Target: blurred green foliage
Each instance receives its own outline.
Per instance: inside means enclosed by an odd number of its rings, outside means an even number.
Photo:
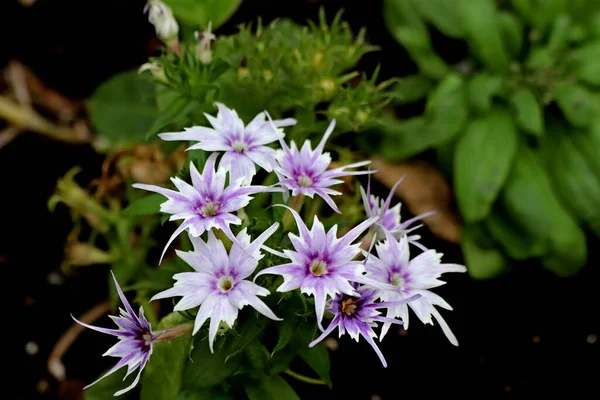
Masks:
[[[419,68],[418,75],[401,78],[396,88],[395,105],[401,105],[426,100],[423,115],[404,120],[390,116],[367,148],[391,160],[401,160],[433,147],[441,165],[453,182],[458,206],[464,221],[462,245],[471,276],[478,278],[491,278],[509,269],[510,259],[521,260],[539,258],[545,267],[562,276],[573,275],[586,264],[586,240],[583,228],[600,235],[600,172],[598,168],[600,148],[600,2],[583,0],[384,0],[384,18],[389,31],[406,49]],[[464,59],[450,66],[433,48],[431,36],[432,27],[446,36],[448,41],[460,40],[467,45],[467,53]]]

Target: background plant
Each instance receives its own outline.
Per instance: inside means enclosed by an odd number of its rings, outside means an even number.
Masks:
[[[432,148],[439,164],[453,181],[457,203],[464,221],[461,243],[471,275],[477,278],[493,277],[509,269],[510,260],[539,259],[545,267],[561,276],[573,275],[586,263],[586,240],[584,229],[599,236],[600,173],[597,157],[600,146],[600,91],[600,33],[599,29],[600,5],[595,1],[531,0],[496,1],[492,0],[386,0],[384,14],[389,31],[406,49],[419,68],[419,74],[402,78],[397,88],[396,105],[420,102],[424,105],[423,114],[402,121],[388,115],[387,124],[363,146],[392,160],[400,160]],[[438,54],[431,38],[433,29],[441,32],[449,43],[466,45],[466,53],[451,55],[458,62],[450,63]]]
[[[354,37],[339,13],[329,25],[322,11],[319,23],[304,27],[284,19],[265,25],[244,25],[236,35],[218,38],[213,45],[201,47],[204,33],[194,35],[194,28],[208,28],[207,15],[229,15],[239,2],[230,2],[231,11],[221,9],[225,3],[169,1],[175,16],[182,21],[181,40],[170,41],[162,53],[143,68],[151,72],[127,71],[112,77],[98,88],[87,103],[90,120],[97,133],[95,148],[107,155],[102,175],[86,190],[75,182],[76,168],[59,181],[56,192],[49,202],[51,209],[60,201],[70,207],[76,224],[66,246],[65,273],[78,266],[109,263],[123,289],[136,290],[137,300],[145,308],[148,320],[159,329],[168,329],[194,317],[185,313],[171,313],[159,322],[160,310],[147,306],[148,300],[154,294],[171,286],[173,274],[188,269],[183,263],[172,258],[155,267],[166,230],[160,227],[166,220],[157,214],[163,196],[146,196],[130,188],[133,181],[160,185],[176,174],[187,179],[189,161],[201,167],[207,158],[203,151],[183,152],[185,146],[157,141],[156,133],[207,123],[204,112],[215,113],[214,101],[227,102],[246,121],[265,108],[275,117],[292,116],[298,120],[297,128],[286,130],[286,139],[300,142],[314,134],[322,135],[330,118],[337,118],[339,128],[336,133],[364,130],[377,124],[379,112],[389,100],[391,81],[376,85],[377,73],[370,77],[351,70],[362,55],[375,49],[364,42],[364,31]],[[203,337],[159,344],[143,376],[141,397],[145,399],[196,396],[230,398],[246,395],[250,398],[298,398],[280,374],[286,373],[307,382],[329,385],[329,357],[324,343],[310,349],[306,346],[315,336],[315,326],[305,297],[292,293],[282,295],[277,303],[270,304],[275,312],[285,317],[285,322],[273,325],[248,310],[242,311],[234,329],[223,332],[214,354],[210,353]],[[262,218],[244,218],[244,226],[255,237],[274,221],[281,220],[282,209],[265,209],[274,195],[268,193],[257,196],[246,210],[247,214]],[[363,214],[359,191],[347,183],[338,205],[344,216],[343,222],[334,216],[323,218],[327,227],[336,222],[341,227],[354,224]],[[118,373],[88,389],[86,398],[101,398],[121,384]],[[318,199],[305,202],[304,218],[312,218],[324,204]],[[347,148],[335,147],[339,163],[351,163],[357,156]],[[263,284],[273,292],[280,282],[269,276]],[[179,249],[191,248],[188,240],[179,240]],[[210,19],[214,29],[224,18]],[[111,290],[111,300],[116,306],[117,294]],[[262,262],[267,266],[273,263],[268,255]],[[263,175],[254,179],[265,179],[264,184],[273,184]],[[297,370],[317,377],[311,378],[298,374]],[[283,241],[281,232],[275,240]]]

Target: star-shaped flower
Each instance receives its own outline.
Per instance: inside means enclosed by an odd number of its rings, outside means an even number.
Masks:
[[[137,376],[131,385],[124,389],[118,391],[113,395],[118,396],[132,389],[139,381],[141,373],[149,359],[153,350],[153,342],[160,336],[160,332],[156,334],[152,332],[151,326],[144,316],[142,306],[139,310],[139,315],[137,315],[124,295],[113,273],[113,276],[116,289],[125,309],[120,309],[120,316],[110,316],[119,329],[110,329],[93,326],[82,322],[72,317],[75,321],[81,325],[99,332],[115,336],[120,340],[103,355],[121,358],[116,365],[100,378],[83,389],[86,389],[124,366],[128,366],[126,377],[139,368]]]
[[[289,263],[267,268],[261,271],[256,277],[265,274],[277,274],[283,276],[284,282],[276,291],[285,292],[300,288],[301,292],[314,296],[317,321],[320,326],[324,314],[326,299],[340,293],[355,295],[354,289],[350,282],[369,283],[375,283],[363,276],[364,270],[363,262],[353,260],[360,252],[360,243],[352,244],[359,235],[371,226],[377,219],[372,218],[356,226],[341,238],[337,238],[337,224],[326,233],[323,224],[315,217],[310,232],[296,211],[283,205],[293,214],[299,230],[299,236],[290,233],[289,237],[296,251],[286,250],[281,253],[263,246],[264,249],[289,260]]]
[[[408,239],[405,235],[398,241],[390,232],[386,232],[386,240],[377,244],[376,251],[378,256],[368,255],[366,263],[367,276],[378,282],[392,285],[396,289],[386,288],[379,291],[380,298],[384,301],[401,301],[418,294],[422,297],[413,302],[388,309],[387,317],[400,317],[404,322],[406,328],[408,328],[409,317],[408,306],[412,309],[420,320],[424,323],[433,325],[432,316],[434,317],[451,343],[457,346],[458,341],[435,306],[439,306],[448,310],[452,310],[451,306],[438,295],[428,290],[445,284],[439,279],[444,272],[466,272],[465,266],[454,264],[441,264],[442,255],[434,250],[427,250],[410,260]],[[380,340],[384,337],[390,327],[390,323],[385,323],[381,331]]]
[[[164,195],[168,200],[161,204],[160,210],[165,213],[172,214],[169,220],[184,220],[170,238],[161,256],[161,260],[168,247],[177,236],[187,229],[191,237],[197,237],[213,228],[221,229],[232,241],[237,241],[230,228],[230,224],[239,225],[242,221],[232,213],[244,207],[253,199],[250,195],[258,192],[279,191],[283,189],[260,186],[241,186],[242,180],[233,181],[225,188],[226,171],[220,168],[215,172],[215,161],[218,153],[213,153],[207,160],[202,174],[199,173],[194,164],[190,162],[191,185],[176,177],[170,179],[179,191],[179,192],[157,186],[144,184],[134,184],[133,187],[158,193]]]
[[[182,311],[200,306],[194,325],[193,334],[197,333],[206,320],[210,318],[209,333],[209,346],[212,353],[215,338],[221,321],[232,327],[238,315],[238,311],[246,305],[250,305],[263,315],[274,320],[280,320],[258,296],[266,296],[271,292],[245,279],[255,271],[259,261],[264,256],[260,252],[260,248],[267,239],[274,233],[278,226],[277,222],[258,237],[254,242],[250,242],[250,238],[245,229],[239,233],[228,254],[222,242],[216,238],[212,231],[208,233],[208,239],[206,243],[200,238],[190,237],[195,249],[189,252],[177,251],[178,256],[191,266],[196,271],[175,274],[173,278],[177,281],[173,287],[155,295],[152,300],[178,296],[183,297],[174,307],[174,311]]]
[[[385,201],[371,194],[370,185],[370,176],[369,178],[366,192],[361,185],[360,192],[367,217],[379,217],[376,225],[376,236],[377,240],[384,240],[386,236],[385,231],[389,232],[398,239],[403,236],[408,234],[422,226],[422,225],[411,227],[413,223],[435,214],[435,211],[424,213],[402,222],[400,213],[401,209],[401,203],[396,204],[394,207],[390,208],[391,201],[396,189],[404,179],[404,175],[392,188],[388,196]],[[417,241],[421,238],[419,235],[409,235],[407,241],[424,251],[428,250]]]
[[[165,133],[158,135],[164,140],[168,141],[183,140],[198,141],[198,143],[188,148],[188,150],[201,149],[207,151],[221,151],[225,152],[220,162],[219,167],[229,171],[232,181],[243,178],[242,185],[249,185],[256,172],[255,163],[270,173],[277,165],[275,159],[276,151],[266,145],[277,140],[277,135],[283,135],[280,127],[293,126],[297,121],[291,118],[273,121],[277,131],[273,131],[272,127],[265,119],[265,113],[261,111],[246,127],[235,111],[220,103],[215,103],[218,108],[218,113],[216,118],[208,114],[204,114],[213,128],[196,126],[181,132]]]
[[[371,171],[346,171],[347,169],[360,167],[369,164],[369,160],[331,169],[328,169],[332,159],[328,152],[323,153],[325,143],[335,128],[335,119],[333,119],[317,147],[313,150],[310,141],[306,140],[300,150],[293,140],[289,148],[279,133],[278,136],[282,149],[278,150],[276,158],[279,166],[274,169],[279,178],[282,185],[292,192],[292,197],[302,194],[312,198],[316,194],[323,198],[328,205],[336,212],[341,213],[330,195],[338,195],[342,193],[329,188],[332,186],[343,182],[340,177],[347,176],[369,174]],[[274,126],[272,132],[277,133]]]
[[[403,322],[393,318],[383,317],[377,309],[395,307],[401,306],[409,302],[419,299],[421,295],[417,295],[395,302],[375,302],[377,298],[377,289],[364,286],[356,290],[356,296],[351,296],[344,294],[339,294],[329,301],[327,310],[333,313],[334,317],[328,327],[319,337],[308,345],[312,347],[324,339],[338,326],[340,337],[347,332],[351,337],[358,342],[360,335],[364,337],[366,341],[370,344],[378,356],[384,367],[388,367],[383,355],[373,339],[376,335],[372,328],[377,326],[377,322],[381,322],[389,324],[402,324]]]

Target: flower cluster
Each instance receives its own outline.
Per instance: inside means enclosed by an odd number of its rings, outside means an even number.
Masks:
[[[266,192],[282,192],[285,199],[320,196],[335,213],[341,213],[331,195],[342,195],[330,187],[342,182],[339,178],[352,175],[371,174],[370,170],[347,170],[368,165],[369,160],[331,169],[331,156],[323,150],[336,125],[334,119],[315,149],[308,140],[301,147],[285,141],[283,129],[297,123],[294,119],[272,120],[266,112],[259,114],[246,126],[235,111],[217,102],[218,114],[205,116],[212,127],[192,127],[180,132],[160,134],[163,140],[196,141],[188,150],[212,151],[200,173],[194,163],[190,164],[190,183],[178,178],[171,178],[176,190],[144,184],[133,184],[137,188],[158,193],[167,197],[160,210],[181,223],[168,241],[163,254],[176,237],[186,232],[193,246],[192,252],[176,251],[177,256],[187,263],[194,271],[174,274],[174,286],[157,294],[151,300],[180,297],[173,310],[180,311],[198,309],[191,331],[194,335],[208,323],[208,345],[212,353],[219,326],[233,327],[241,309],[248,305],[271,320],[281,321],[261,298],[270,294],[269,290],[255,283],[261,275],[280,275],[284,279],[277,292],[299,291],[313,297],[317,325],[323,333],[309,345],[314,346],[337,327],[341,336],[346,332],[357,341],[361,335],[374,349],[385,367],[387,363],[374,340],[378,323],[382,325],[380,341],[393,323],[408,326],[408,307],[425,323],[438,322],[451,343],[457,345],[456,339],[435,306],[452,309],[443,299],[429,290],[444,283],[438,279],[444,272],[465,272],[464,266],[441,263],[441,254],[425,248],[416,235],[410,235],[412,223],[430,214],[423,215],[400,223],[400,205],[389,208],[395,187],[384,202],[371,195],[369,184],[366,191],[361,188],[367,219],[340,236],[336,224],[328,230],[315,214],[310,229],[298,212],[302,201],[289,202],[293,207],[281,204],[293,218],[298,232],[288,234],[293,249],[281,249],[279,244],[265,246],[266,241],[280,228],[276,222],[253,240],[245,228],[235,234],[232,227],[243,223],[236,213],[249,204],[254,194]],[[152,352],[153,342],[165,337],[164,333],[153,333],[142,312],[136,317],[119,288],[119,293],[127,310],[114,319],[119,327],[118,331],[93,328],[117,336],[121,341],[106,354],[123,357],[110,372],[128,364],[128,373],[139,367],[140,373]],[[258,167],[276,174],[280,182],[272,186],[251,185]],[[264,253],[268,252],[286,261],[257,271]],[[423,251],[410,261],[408,243]],[[334,316],[326,328],[322,327],[327,311]],[[280,150],[268,146],[274,142],[280,143]],[[376,255],[369,253],[374,246]]]

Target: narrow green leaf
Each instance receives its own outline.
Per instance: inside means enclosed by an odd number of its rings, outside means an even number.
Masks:
[[[244,387],[249,400],[300,400],[300,398],[289,384],[279,375],[277,375],[263,379],[257,382],[249,382],[247,386]]]
[[[252,370],[252,375],[269,375],[270,363],[270,355],[268,351],[264,345],[257,341],[253,341],[251,344],[245,347],[243,352],[244,356]]]
[[[518,133],[510,116],[507,112],[499,110],[472,122],[458,141],[454,157],[454,176],[457,201],[462,214],[467,222],[474,222],[484,219],[489,213],[493,203],[505,181],[516,153],[518,141]]]
[[[93,126],[100,135],[108,141],[111,146],[120,146],[143,141],[146,134],[156,119],[157,109],[154,98],[154,84],[146,78],[139,76],[136,70],[132,70],[114,75],[99,86],[86,103],[88,112]]]
[[[508,261],[500,251],[496,248],[484,248],[477,243],[478,230],[473,229],[473,225],[466,225],[461,232],[461,248],[464,255],[468,271],[471,277],[475,279],[490,279],[498,276],[508,271]]]
[[[492,75],[485,73],[479,73],[470,80],[467,85],[467,94],[470,106],[477,112],[481,113],[485,113],[489,111],[492,105],[492,98],[500,92],[502,88],[503,81],[500,76]]]
[[[430,125],[426,119],[422,117],[417,117],[405,120],[399,120],[387,119],[381,128],[382,140],[378,148],[373,150],[389,161],[399,161],[417,154],[431,147],[434,147],[446,141],[445,132],[447,131],[431,129]],[[368,141],[368,137],[365,136],[358,139]]]
[[[528,89],[520,89],[513,94],[510,99],[513,109],[516,115],[516,121],[518,126],[526,132],[538,136],[542,136],[544,129],[543,110],[532,91]]]
[[[314,325],[305,323],[299,327],[297,331],[299,347],[298,348],[298,354],[317,374],[324,381],[331,387],[329,351],[323,342],[321,342],[311,348],[307,346],[316,336],[317,332]]]
[[[242,352],[246,346],[253,342],[256,337],[263,332],[266,326],[267,322],[265,318],[261,316],[257,318],[253,315],[251,315],[237,328],[236,332],[232,332],[229,336],[226,348],[227,355],[224,361],[227,361],[231,358]]]
[[[508,213],[500,206],[496,206],[484,222],[484,225],[487,229],[488,233],[510,258],[518,260],[523,260],[536,257],[541,257],[549,252],[547,240],[539,236],[535,237],[525,232],[513,221]]]
[[[153,194],[137,200],[131,203],[128,207],[123,210],[123,215],[128,217],[133,216],[151,215],[160,213],[160,205],[167,200],[163,195],[157,194]]]
[[[155,344],[151,360],[146,367],[142,379],[142,383],[141,400],[151,400],[176,399],[181,389],[183,372],[188,358],[188,349],[192,340],[191,332],[189,335],[173,340]],[[155,329],[155,331],[166,329],[181,325],[190,321],[181,316],[178,312],[173,312],[163,318]]]
[[[571,24],[572,24],[570,16],[566,14],[561,14],[554,17],[550,34],[547,45],[550,51],[555,54],[559,54],[567,48],[568,44],[570,29]]]
[[[520,56],[523,45],[524,28],[521,20],[511,13],[504,11],[500,11],[498,14],[499,24],[504,47],[513,59]]]
[[[165,4],[169,5],[177,19],[196,28],[206,28],[211,21],[213,30],[227,21],[234,13],[240,5],[242,0],[163,0]]]
[[[598,107],[589,91],[585,88],[572,82],[565,81],[556,84],[555,88],[556,100],[567,120],[573,125],[577,127],[585,127],[589,126],[598,113]]]
[[[509,63],[509,59],[503,45],[501,34],[500,25],[497,15],[496,5],[494,0],[456,0],[455,5],[467,35],[467,39],[471,47],[485,66],[490,70],[496,72],[504,72],[508,67]]]

